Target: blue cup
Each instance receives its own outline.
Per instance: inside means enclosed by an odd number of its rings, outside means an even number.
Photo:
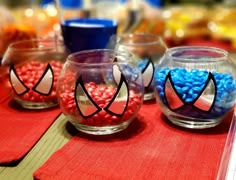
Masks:
[[[80,51],[84,50],[97,49],[102,49],[106,48],[111,36],[116,34],[117,32],[118,23],[116,21],[108,19],[85,18],[84,18],[75,18],[77,19],[73,19],[65,20],[65,21],[61,23],[62,30],[62,34],[64,39],[64,42],[67,47],[70,51],[71,53]]]

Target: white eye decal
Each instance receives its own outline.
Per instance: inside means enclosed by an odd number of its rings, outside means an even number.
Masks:
[[[154,74],[154,65],[151,60],[148,60],[148,63],[147,63],[145,68],[142,70],[142,74],[144,82],[145,89],[146,87],[147,89],[150,85],[152,81]]]
[[[105,110],[111,114],[118,116],[122,116],[126,109],[128,104],[129,99],[129,95],[128,82],[127,84],[126,80],[122,74],[120,74],[121,76],[119,84],[116,92],[114,96],[110,102],[104,109]]]
[[[75,94],[75,101],[78,109],[82,117],[87,118],[88,118],[94,115],[100,111],[101,109],[94,101],[90,96],[87,91],[84,85],[81,76],[76,83]]]
[[[118,84],[119,84],[121,77],[121,73],[118,66],[116,65],[114,65],[113,68],[113,77],[117,85]]]
[[[170,109],[174,110],[179,108],[183,106],[184,104],[181,99],[178,95],[176,91],[175,89],[174,91],[173,83],[171,83],[170,74],[170,72],[167,76],[166,82],[165,85],[165,96]]]
[[[10,83],[15,93],[19,96],[23,95],[24,94],[29,91],[29,88],[24,85],[24,84],[20,79],[17,74],[15,68],[14,70],[14,66],[11,66],[9,72],[9,77]]]
[[[46,96],[50,94],[52,90],[53,86],[54,78],[53,74],[53,70],[50,65],[51,64],[48,64],[45,71],[44,72],[41,78],[40,79],[32,89],[36,92],[43,95],[47,95]]]
[[[209,76],[205,86],[202,91],[196,99],[193,105],[199,109],[203,111],[210,111],[213,106],[216,97],[215,93],[217,92],[216,87],[217,87],[216,85],[216,81],[215,83],[214,78],[212,74],[210,73],[209,72]],[[212,92],[213,91],[214,96],[212,97],[206,97],[205,99],[204,94],[209,94],[204,92],[209,91],[210,88]]]

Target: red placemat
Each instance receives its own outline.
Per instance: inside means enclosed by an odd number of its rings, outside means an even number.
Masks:
[[[35,179],[49,180],[54,179],[61,180],[96,179],[135,179],[161,179],[170,180],[177,179],[181,180],[186,179],[208,180],[216,178],[217,172],[230,124],[230,118],[228,118],[217,127],[211,129],[199,130],[190,130],[174,126],[167,121],[160,111],[159,107],[155,104],[147,104],[142,106],[140,113],[140,117],[135,120],[127,129],[119,133],[107,136],[90,136],[79,132],[64,146],[50,157],[34,174]]]
[[[0,83],[0,103],[4,102],[5,100],[9,99],[9,97],[7,91],[4,89],[3,84]],[[1,82],[1,77],[0,80]],[[1,74],[1,70],[0,72]]]
[[[2,86],[0,84],[0,165],[16,165],[29,151],[36,143],[53,122],[60,113],[59,108],[50,109],[46,110],[28,110],[22,109],[12,102]]]

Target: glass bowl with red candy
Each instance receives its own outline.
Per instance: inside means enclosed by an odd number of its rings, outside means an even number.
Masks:
[[[34,39],[30,40],[19,41],[11,44],[8,47],[8,48],[4,54],[1,64],[3,69],[2,80],[5,87],[8,92],[14,101],[24,108],[29,109],[43,109],[53,107],[58,105],[58,100],[56,94],[56,83],[61,70],[64,63],[66,59],[68,54],[64,45],[63,42],[53,40]]]
[[[93,50],[86,50],[74,53],[68,56],[68,58],[60,74],[57,86],[57,92],[62,112],[66,115],[67,119],[74,125],[76,129],[85,133],[90,134],[97,135],[112,134],[126,129],[136,116],[143,102],[144,87],[141,72],[133,60],[133,55],[126,52],[104,49],[97,49]]]

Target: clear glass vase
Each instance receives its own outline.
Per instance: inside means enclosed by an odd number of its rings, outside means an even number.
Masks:
[[[135,119],[143,101],[143,81],[140,70],[133,61],[132,56],[126,53],[107,49],[100,49],[98,50],[86,50],[71,54],[68,58],[61,72],[57,87],[57,92],[59,99],[62,112],[66,115],[68,120],[80,131],[90,134],[99,135],[116,133],[128,127],[128,125]]]
[[[180,47],[170,48],[165,54],[158,65],[155,74],[155,86],[156,98],[163,112],[171,122],[177,125],[189,128],[199,129],[204,128],[213,127],[221,123],[225,116],[231,111],[235,104],[236,94],[236,69],[227,52],[218,48],[210,47],[187,46],[185,47]]]
[[[142,73],[145,88],[144,99],[146,101],[155,99],[154,90],[153,88],[154,84],[153,78],[154,76],[155,66],[159,63],[160,59],[164,54],[167,48],[167,47],[162,38],[159,36],[153,34],[145,33],[134,33],[132,34],[124,34],[116,36],[113,36],[110,41],[110,46],[115,48],[119,50],[126,51],[133,54],[135,57],[135,61],[137,64]]]
[[[11,44],[7,49],[3,57],[1,66],[3,70],[2,75],[3,83],[6,89],[14,101],[24,108],[31,109],[41,109],[53,107],[58,106],[58,102],[56,94],[56,85],[59,74],[65,61],[68,54],[63,42],[59,41],[49,40],[36,39],[32,40],[28,40],[16,42]]]

